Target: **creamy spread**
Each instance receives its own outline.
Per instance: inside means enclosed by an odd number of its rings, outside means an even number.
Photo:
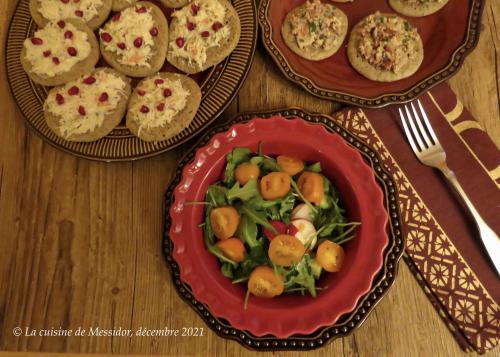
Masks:
[[[357,45],[357,50],[363,59],[376,68],[386,71],[398,73],[409,63],[413,62],[417,56],[419,48],[418,49],[419,36],[417,30],[407,20],[394,16],[385,16],[377,12],[367,17],[359,29],[360,39]]]
[[[290,24],[292,28],[292,33],[295,37],[297,44],[299,48],[312,47],[316,49],[323,49],[331,47],[338,41],[341,29],[341,21],[336,12],[336,7],[330,4],[323,3],[319,0],[314,0],[307,2],[291,15],[290,20]]]
[[[51,21],[57,21],[61,19],[72,18],[82,19],[84,22],[88,22],[98,14],[103,4],[102,0],[39,0],[39,13],[45,18]]]
[[[171,123],[176,115],[186,107],[188,97],[191,93],[183,86],[180,80],[175,80],[165,79],[157,75],[142,82],[136,89],[135,100],[130,103],[129,112],[133,112],[139,123],[139,134],[144,129],[148,129],[165,126],[165,124]]]
[[[105,71],[97,71],[93,74],[84,76],[61,87],[56,91],[51,92],[47,98],[44,105],[44,109],[59,118],[59,127],[61,135],[65,138],[94,131],[98,127],[102,126],[106,116],[111,114],[116,109],[118,104],[123,97],[126,84],[124,79],[112,73]]]
[[[191,3],[179,10],[174,12],[172,16],[177,21],[177,25],[170,35],[169,50],[174,57],[180,57],[187,60],[190,64],[194,63],[200,68],[204,65],[207,60],[207,50],[210,48],[220,46],[221,42],[230,36],[230,31],[226,17],[226,8],[218,1],[197,0]]]
[[[59,21],[56,23],[50,23],[45,27],[37,31],[33,37],[29,38],[24,41],[24,46],[26,50],[25,60],[31,64],[32,70],[35,74],[45,77],[53,77],[56,75],[67,72],[80,62],[89,56],[91,52],[91,46],[87,33],[78,29],[69,22]]]
[[[159,35],[150,8],[137,6],[127,8],[113,16],[100,31],[100,37],[105,49],[116,54],[118,62],[125,65],[151,67],[150,60],[153,56],[154,38]]]

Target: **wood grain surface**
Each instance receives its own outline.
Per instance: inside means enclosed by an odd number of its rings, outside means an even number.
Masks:
[[[236,343],[217,337],[176,294],[161,252],[163,194],[185,146],[159,157],[134,163],[106,164],[82,160],[60,152],[44,142],[26,127],[9,91],[2,57],[0,67],[0,350],[11,351],[86,353],[246,356],[254,354]],[[325,348],[309,353],[273,353],[278,356],[455,356],[463,354],[403,262],[395,285],[360,329],[348,338],[337,340]],[[459,74],[450,81],[457,94],[500,147],[500,0],[488,0],[484,11],[482,34],[478,47],[467,59]],[[314,98],[284,79],[260,45],[251,72],[238,97],[231,105],[224,118],[240,111],[297,106],[313,111],[330,113],[337,105]],[[200,327],[204,329],[203,337],[73,337],[13,336],[13,329],[17,326],[39,330],[53,328],[72,329],[98,327],[102,329],[150,329]],[[0,0],[0,48],[4,48],[8,23],[16,1]],[[500,357],[500,347],[486,355]]]

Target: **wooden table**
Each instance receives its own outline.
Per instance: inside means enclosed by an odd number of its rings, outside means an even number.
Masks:
[[[176,294],[161,252],[163,194],[185,146],[159,157],[134,163],[106,164],[79,159],[59,151],[44,142],[27,128],[9,92],[2,58],[0,80],[0,350],[87,353],[116,353],[214,355],[242,356],[252,354],[237,343],[218,338]],[[358,331],[345,339],[340,339],[310,355],[363,356],[457,356],[461,351],[402,261],[401,268],[396,284]],[[451,80],[451,86],[500,147],[500,0],[488,0],[484,11],[482,35],[478,47],[467,59],[459,74]],[[314,98],[285,80],[260,45],[251,72],[241,91],[224,116],[226,118],[239,111],[297,106],[313,111],[330,113],[335,108],[334,104]],[[53,327],[71,329],[97,327],[108,329],[121,327],[126,329],[204,327],[204,337],[153,338],[149,337],[14,337],[12,330],[17,326],[39,329]],[[5,33],[16,2],[4,0],[0,2],[0,48],[4,48]],[[499,347],[487,356],[500,356]]]

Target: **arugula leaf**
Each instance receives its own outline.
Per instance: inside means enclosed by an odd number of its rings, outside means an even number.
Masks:
[[[306,171],[314,172],[319,173],[321,173],[322,170],[320,162],[317,162],[313,164],[306,167],[305,170]]]
[[[289,192],[289,194],[282,199],[280,204],[279,215],[282,221],[287,225],[290,223],[290,216],[293,210],[295,203],[295,199],[296,199],[295,195],[291,192]]]
[[[210,185],[208,188],[206,197],[206,201],[210,203],[213,207],[215,207],[224,206],[228,204],[226,196],[228,192],[227,188],[220,185],[214,184],[216,185]]]
[[[256,223],[250,218],[246,215],[242,215],[240,223],[238,227],[238,230],[236,234],[238,238],[242,239],[243,241],[247,243],[250,248],[258,246],[259,244],[257,240],[257,235],[258,231]]]
[[[280,204],[280,200],[264,200],[260,194],[259,195],[259,196],[254,197],[247,201],[246,204],[257,210],[263,210],[270,207]]]
[[[205,221],[203,227],[205,242],[207,246],[207,247],[214,244],[215,242],[215,235],[211,225],[210,218],[210,213],[212,209],[210,207],[206,209],[205,216]]]
[[[265,214],[262,212],[256,210],[249,206],[243,205],[239,207],[241,212],[245,214],[250,218],[256,223],[261,225],[268,229],[273,233],[277,233],[277,231],[268,221]]]
[[[256,179],[250,179],[242,188],[237,181],[233,186],[227,193],[226,197],[230,202],[238,198],[243,201],[247,201],[254,197],[260,196],[260,194],[257,183]]]
[[[226,162],[227,160],[224,176],[224,181],[228,186],[232,186],[235,181],[234,176],[234,172],[237,166],[242,163],[249,161],[251,152],[251,150],[247,148],[236,148],[231,151],[227,156]]]
[[[233,279],[234,276],[233,271],[233,266],[230,264],[226,262],[225,262],[221,265],[221,269],[220,269],[223,275],[228,278]]]
[[[265,210],[267,217],[271,220],[280,220],[281,218],[279,208],[276,206],[272,206],[270,207],[269,207]]]
[[[259,166],[262,170],[264,174],[270,172],[278,172],[282,171],[281,167],[277,164],[277,161],[273,158],[266,155],[258,155],[258,156],[251,157],[250,162]]]

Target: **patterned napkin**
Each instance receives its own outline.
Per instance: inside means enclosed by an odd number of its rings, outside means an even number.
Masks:
[[[397,181],[400,207],[407,240],[407,246],[404,258],[421,286],[437,311],[464,350],[473,350],[482,353],[498,344],[500,336],[500,282],[482,249],[474,223],[449,185],[439,172],[419,163],[406,140],[398,117],[397,106],[383,109],[365,110],[357,108],[348,108],[334,115],[334,120],[355,134],[378,151],[384,165],[393,175]],[[436,133],[447,154],[448,163],[483,218],[496,232],[500,233],[500,152],[479,124],[463,106],[447,84],[442,84],[420,98]]]

